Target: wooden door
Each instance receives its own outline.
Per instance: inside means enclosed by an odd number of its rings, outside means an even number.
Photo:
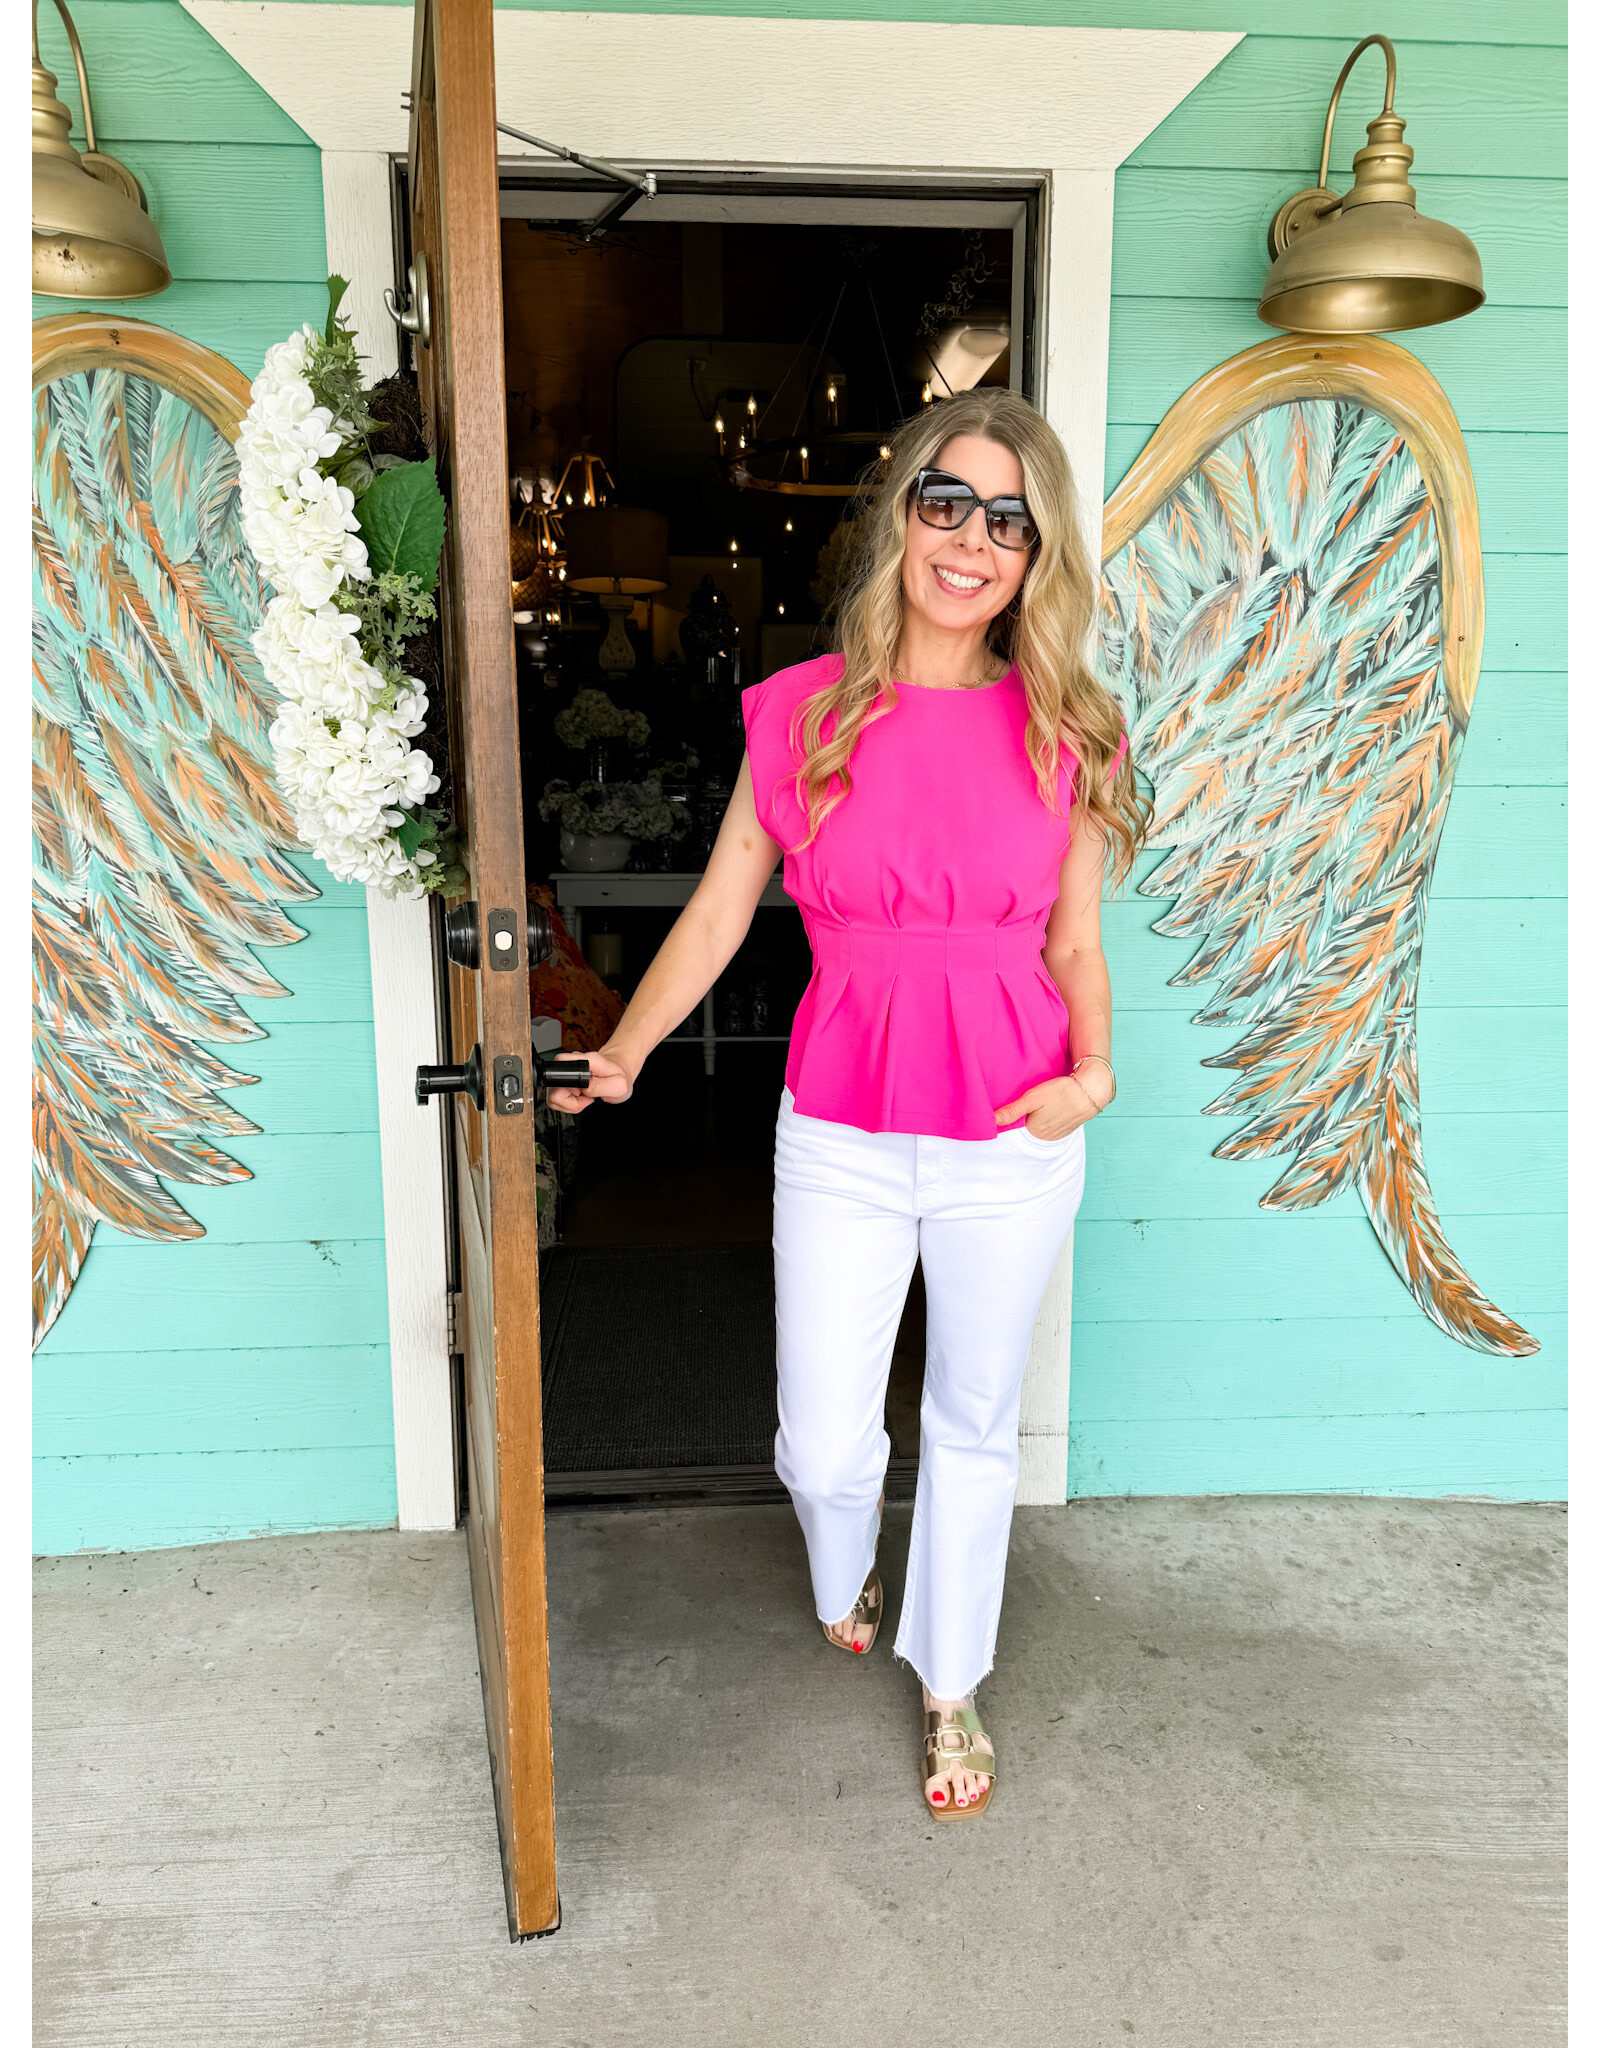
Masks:
[[[426,266],[426,313],[413,340],[425,425],[450,510],[439,596],[454,786],[477,920],[479,966],[450,966],[450,1060],[463,1064],[480,1048],[485,1107],[460,1092],[450,1098],[458,1187],[461,1289],[458,1341],[465,1358],[470,1563],[488,1738],[513,1939],[557,1926],[542,1473],[535,1152],[519,750],[509,579],[509,512],[494,81],[492,0],[416,0],[408,182],[414,277]]]

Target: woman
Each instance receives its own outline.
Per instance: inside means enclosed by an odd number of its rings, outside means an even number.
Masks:
[[[779,855],[813,949],[815,970],[795,1018],[776,1141],[774,1221],[780,1422],[775,1459],[803,1528],[819,1619],[830,1642],[857,1655],[872,1647],[884,1600],[875,1560],[889,1441],[881,1421],[894,1338],[919,1252],[929,1308],[918,1483],[897,1649],[924,1682],[924,1801],[935,1819],[972,1816],[987,1808],[998,1766],[973,1696],[992,1663],[1016,1483],[1020,1390],[1037,1310],[1083,1191],[1086,1123],[1113,1097],[1110,988],[1098,927],[1105,845],[1117,840],[1119,873],[1130,868],[1145,824],[1116,704],[1083,659],[1096,583],[1075,526],[1069,469],[1058,439],[1033,409],[1009,392],[982,389],[934,406],[898,430],[856,531],[855,567],[839,612],[840,652],[783,671],[744,691],[747,752],[705,876],[605,1046],[590,1056],[590,1088],[551,1091],[556,1109],[627,1099],[648,1052],[696,1007],[736,952]]]

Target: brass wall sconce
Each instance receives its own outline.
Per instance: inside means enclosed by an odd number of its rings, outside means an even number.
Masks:
[[[1288,199],[1273,218],[1268,237],[1271,264],[1258,307],[1258,317],[1269,326],[1315,334],[1362,334],[1402,330],[1448,321],[1476,310],[1485,300],[1480,259],[1473,243],[1461,231],[1419,214],[1408,174],[1415,154],[1402,140],[1405,121],[1393,111],[1397,71],[1394,47],[1386,36],[1372,35],[1361,41],[1346,59],[1334,87],[1325,122],[1317,185]],[[1353,189],[1341,197],[1327,187],[1334,121],[1342,89],[1359,55],[1376,45],[1387,59],[1383,112],[1367,126],[1368,144],[1353,157]]]
[[[87,146],[81,155],[70,139],[71,114],[56,92],[57,77],[40,62],[37,22],[38,0],[34,0],[32,58],[32,289],[47,296],[107,300],[149,297],[166,289],[173,281],[159,234],[149,216],[145,194],[136,177],[116,159],[97,150],[86,67],[75,26],[63,0],[54,0],[66,29],[78,75]]]

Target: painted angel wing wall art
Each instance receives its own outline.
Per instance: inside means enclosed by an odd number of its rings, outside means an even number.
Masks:
[[[1423,1166],[1415,1007],[1429,885],[1478,674],[1483,606],[1476,498],[1458,426],[1441,389],[1414,356],[1383,340],[1337,342],[1287,336],[1221,364],[1175,404],[1106,508],[1100,612],[1100,671],[1125,706],[1135,761],[1154,787],[1150,845],[1167,853],[1138,891],[1175,901],[1152,929],[1194,945],[1171,985],[1212,985],[1194,1020],[1237,1034],[1204,1064],[1237,1072],[1205,1113],[1248,1119],[1214,1150],[1225,1160],[1288,1156],[1262,1207],[1308,1208],[1354,1186],[1388,1257],[1418,1305],[1448,1335],[1481,1352],[1527,1357],[1539,1344],[1483,1295],[1450,1248]]]
[[[107,323],[71,315],[36,323],[34,425],[34,1224],[33,1308],[36,1345],[61,1313],[100,1219],[142,1238],[195,1238],[204,1231],[162,1183],[218,1184],[250,1177],[217,1143],[258,1129],[216,1092],[257,1078],[231,1070],[209,1047],[265,1036],[238,999],[288,994],[250,951],[304,937],[279,906],[319,893],[283,856],[294,830],[271,779],[268,728],[275,701],[248,643],[265,599],[240,528],[233,440],[250,395],[244,379],[223,359],[142,322]]]

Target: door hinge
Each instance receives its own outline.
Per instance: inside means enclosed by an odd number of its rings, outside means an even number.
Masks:
[[[460,1296],[457,1291],[449,1290],[446,1295],[447,1341],[447,1356],[453,1356],[460,1350],[458,1312]]]

